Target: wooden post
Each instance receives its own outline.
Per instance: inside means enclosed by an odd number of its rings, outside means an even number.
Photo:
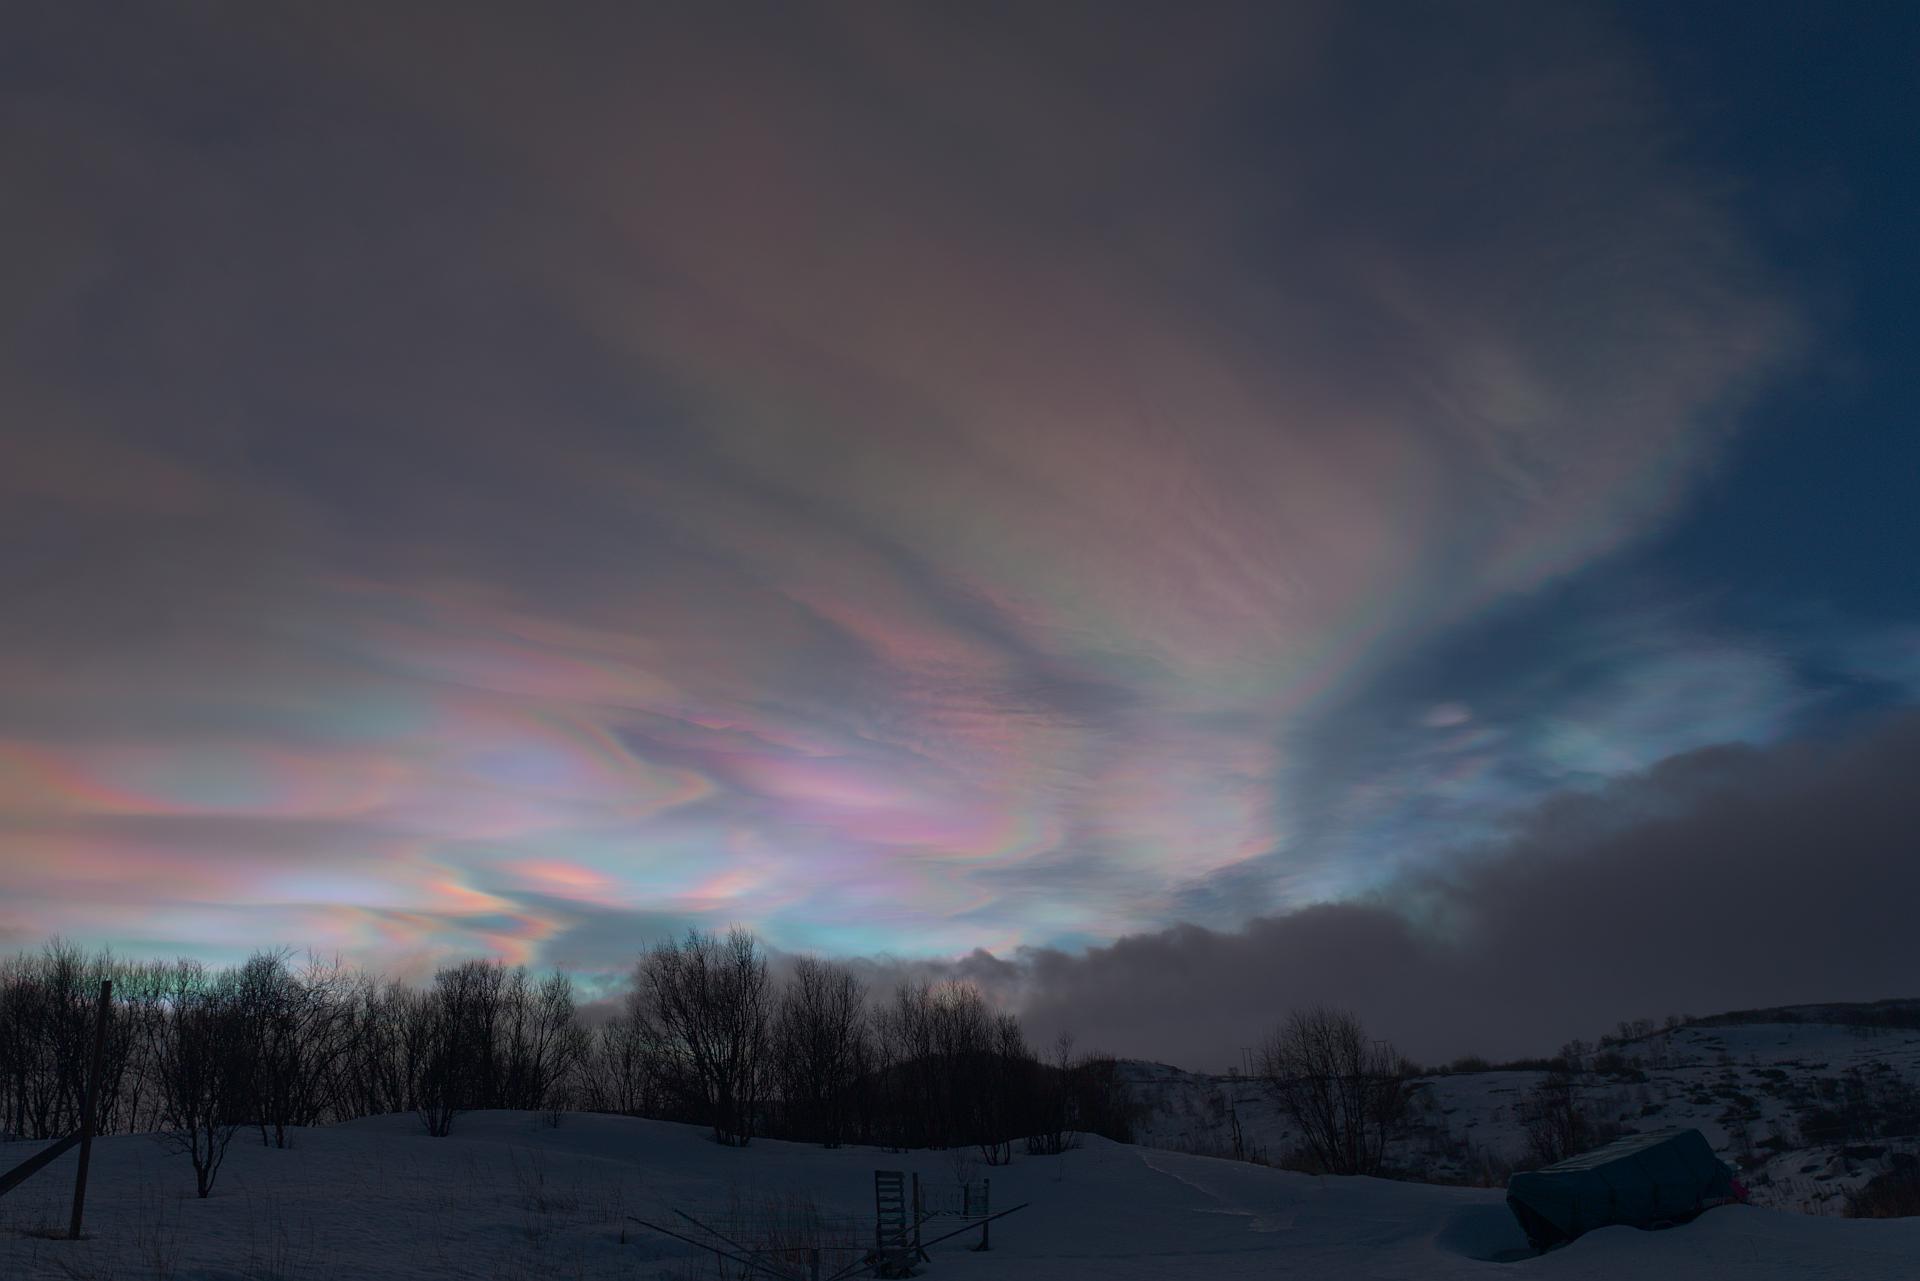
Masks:
[[[922,1246],[922,1225],[924,1214],[919,1173],[915,1171],[912,1176],[913,1234],[913,1244],[915,1257],[924,1257]]]
[[[982,1235],[978,1249],[982,1251],[990,1250],[990,1218],[983,1220],[981,1224]],[[982,1214],[990,1215],[991,1211],[990,1194],[990,1179],[983,1181],[983,1192],[981,1210]]]
[[[820,1263],[821,1251],[818,1246],[810,1248],[808,1253],[809,1267],[809,1281],[820,1281],[821,1273]]]
[[[111,980],[103,979],[100,985],[91,1058],[85,1094],[83,1098],[79,1153],[69,1235],[70,1239],[80,1239],[92,1143],[98,1111],[105,1041],[110,1010],[112,985]]]

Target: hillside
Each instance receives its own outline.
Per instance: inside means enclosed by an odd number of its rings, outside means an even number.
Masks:
[[[1920,1027],[1913,1026],[1920,1002],[1884,1002],[1871,1006],[1810,1006],[1723,1015],[1627,1041],[1587,1055],[1572,1076],[1580,1106],[1597,1119],[1631,1131],[1686,1124],[1700,1128],[1723,1158],[1740,1168],[1756,1204],[1818,1214],[1842,1213],[1847,1193],[1887,1170],[1912,1167],[1920,1153]],[[1547,1074],[1542,1070],[1488,1070],[1425,1075],[1414,1082],[1411,1129],[1389,1152],[1389,1165],[1416,1178],[1471,1181],[1492,1180],[1526,1151],[1523,1102]],[[1156,1064],[1128,1063],[1123,1070],[1145,1112],[1136,1137],[1143,1144],[1191,1152],[1230,1154],[1236,1117],[1243,1147],[1278,1163],[1298,1142],[1291,1126],[1259,1085],[1236,1077],[1195,1074]]]
[[[931,1185],[950,1184],[966,1154],[832,1150],[760,1140],[745,1150],[716,1147],[695,1127],[606,1116],[568,1116],[557,1130],[524,1112],[463,1115],[451,1138],[428,1139],[411,1117],[388,1117],[298,1133],[291,1151],[237,1141],[212,1200],[195,1201],[184,1162],[141,1137],[112,1137],[98,1145],[87,1240],[74,1244],[34,1234],[64,1219],[70,1165],[62,1165],[0,1202],[0,1275],[12,1279],[361,1281],[460,1277],[515,1281],[712,1276],[693,1267],[687,1247],[624,1220],[634,1214],[661,1222],[678,1206],[747,1239],[770,1206],[790,1221],[809,1204],[842,1239],[865,1240],[871,1222],[873,1169],[917,1170]],[[1909,1278],[1920,1251],[1920,1221],[1845,1221],[1729,1206],[1669,1232],[1606,1229],[1543,1257],[1529,1257],[1497,1190],[1323,1177],[1089,1139],[1081,1150],[969,1173],[990,1178],[994,1206],[1030,1206],[995,1226],[991,1253],[970,1253],[966,1236],[935,1248],[929,1276],[986,1281],[1181,1278],[1365,1277],[1378,1281],[1500,1277],[1694,1279]],[[18,1160],[28,1145],[0,1148],[0,1161]]]

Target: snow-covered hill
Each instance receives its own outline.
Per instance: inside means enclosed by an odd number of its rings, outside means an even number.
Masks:
[[[858,1244],[870,1239],[875,1168],[915,1170],[934,1187],[963,1174],[991,1179],[994,1206],[1029,1205],[994,1228],[991,1253],[969,1252],[970,1235],[935,1247],[929,1276],[1004,1281],[1175,1278],[1409,1278],[1696,1279],[1912,1278],[1920,1249],[1920,1220],[1855,1221],[1728,1206],[1663,1233],[1607,1228],[1546,1256],[1497,1261],[1527,1252],[1498,1190],[1305,1175],[1095,1139],[1061,1157],[1016,1157],[1010,1166],[964,1170],[967,1154],[835,1150],[758,1140],[746,1150],[719,1148],[694,1127],[605,1116],[568,1116],[557,1130],[528,1113],[463,1115],[450,1138],[428,1139],[411,1117],[389,1117],[299,1133],[293,1150],[267,1150],[241,1136],[210,1201],[193,1200],[186,1163],[143,1138],[113,1137],[98,1144],[86,1240],[71,1244],[42,1234],[49,1224],[64,1224],[71,1158],[0,1202],[0,1276],[15,1281],[43,1278],[324,1281],[383,1278],[642,1279],[697,1276],[686,1246],[628,1223],[628,1214],[665,1222],[674,1207],[718,1223],[744,1240],[775,1217],[791,1222],[809,1207],[826,1216],[825,1233]],[[0,1164],[20,1159],[31,1145],[0,1147]]]
[[[1813,1213],[1840,1214],[1848,1193],[1876,1175],[1920,1161],[1920,1030],[1810,1021],[1819,1010],[1774,1012],[1795,1021],[1743,1022],[1724,1016],[1641,1037],[1586,1056],[1574,1078],[1579,1104],[1595,1118],[1632,1131],[1684,1124],[1700,1128],[1724,1159],[1739,1167],[1756,1204]],[[1434,1074],[1416,1080],[1410,1132],[1389,1148],[1389,1165],[1420,1177],[1450,1180],[1495,1179],[1526,1151],[1522,1105],[1545,1071],[1489,1071]],[[1144,1111],[1136,1136],[1140,1143],[1191,1152],[1223,1154],[1233,1151],[1236,1121],[1242,1149],[1278,1163],[1298,1143],[1294,1130],[1262,1087],[1241,1077],[1194,1074],[1157,1064],[1127,1063],[1122,1070]]]

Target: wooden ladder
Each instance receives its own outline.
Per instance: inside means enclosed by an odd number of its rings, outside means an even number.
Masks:
[[[906,1194],[905,1175],[899,1171],[875,1170],[876,1225],[876,1250],[883,1254],[904,1249],[910,1244],[910,1220]]]

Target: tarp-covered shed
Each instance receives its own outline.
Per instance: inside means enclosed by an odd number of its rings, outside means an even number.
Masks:
[[[1617,1223],[1646,1228],[1687,1219],[1706,1208],[1736,1199],[1732,1171],[1718,1159],[1698,1129],[1669,1129],[1634,1135],[1535,1171],[1517,1173],[1509,1179],[1507,1202],[1534,1246],[1541,1249],[1570,1240],[1587,1231]]]

